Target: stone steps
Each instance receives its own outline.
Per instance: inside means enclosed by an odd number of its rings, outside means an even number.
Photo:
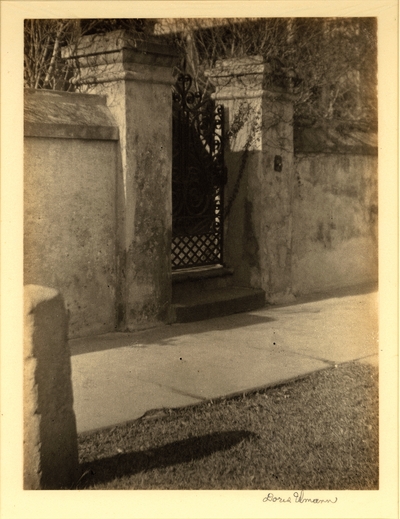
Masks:
[[[186,298],[194,296],[200,292],[216,289],[220,289],[232,286],[233,270],[220,266],[209,267],[188,269],[173,272],[172,277],[173,302],[178,301],[182,298]]]
[[[178,292],[173,284],[172,313],[171,318],[172,322],[187,322],[198,321],[262,308],[265,304],[265,294],[263,290],[243,287],[229,286],[218,286],[212,289],[209,285],[207,289],[195,289],[197,282],[191,281],[191,285],[185,290],[186,283],[180,284]]]

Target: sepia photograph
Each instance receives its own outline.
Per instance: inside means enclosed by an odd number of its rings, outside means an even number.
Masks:
[[[382,435],[397,433],[396,396],[387,404],[387,388],[398,361],[395,342],[390,343],[391,361],[383,337],[396,337],[382,330],[382,293],[396,292],[398,286],[382,278],[383,224],[393,201],[382,204],[383,176],[382,113],[392,112],[378,96],[382,25],[376,12],[318,15],[299,11],[277,15],[246,13],[236,16],[177,16],[161,8],[159,17],[114,12],[115,18],[78,16],[47,8],[46,13],[20,17],[23,53],[18,54],[23,104],[21,116],[21,293],[22,297],[20,449],[21,489],[26,496],[59,495],[26,491],[62,491],[63,500],[76,494],[83,500],[94,491],[191,491],[201,500],[199,491],[219,491],[220,496],[251,496],[258,502],[253,517],[297,517],[299,506],[311,506],[315,517],[337,517],[345,495],[390,496]],[[185,514],[167,517],[203,517],[202,510],[186,508]],[[124,495],[134,499],[135,493],[97,492],[98,496]],[[348,517],[376,517],[358,509]],[[143,517],[132,509],[120,517]],[[222,517],[248,517],[238,510]],[[391,169],[394,193],[399,180]],[[390,407],[393,421],[385,420]]]

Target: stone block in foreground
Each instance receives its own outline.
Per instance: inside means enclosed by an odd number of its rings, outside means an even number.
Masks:
[[[73,398],[71,376],[71,363],[67,340],[68,320],[62,296],[55,289],[34,285],[27,285],[24,289],[24,490],[47,489],[70,489],[79,477],[76,419],[73,409]]]

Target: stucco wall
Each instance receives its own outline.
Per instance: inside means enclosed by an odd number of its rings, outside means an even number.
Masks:
[[[75,337],[106,332],[114,330],[116,319],[116,304],[115,300],[116,284],[116,183],[118,175],[118,142],[114,140],[118,133],[107,118],[105,102],[96,96],[81,96],[77,94],[66,94],[36,93],[27,102],[25,134],[24,219],[24,283],[43,285],[57,289],[62,293],[69,315],[69,335]],[[45,113],[41,114],[40,106],[50,114],[59,107],[57,123],[53,123]],[[85,122],[80,118],[83,113],[87,116]],[[102,127],[96,133],[96,123]],[[47,137],[52,134],[58,137]]]
[[[373,155],[329,154],[308,155],[298,154],[296,158],[292,208],[293,220],[292,255],[292,291],[295,295],[316,292],[338,287],[342,287],[378,281],[378,238],[377,221],[378,199],[377,157]]]
[[[338,288],[378,282],[378,194],[377,155],[370,149],[361,154],[349,153],[297,153],[291,161],[288,152],[281,152],[283,163],[282,172],[276,172],[268,159],[273,160],[274,149],[265,152],[257,151],[250,152],[239,190],[226,223],[225,258],[229,267],[234,268],[234,283],[242,285],[262,288],[266,291],[267,299],[270,303],[290,301],[293,297]],[[243,153],[227,151],[228,180],[227,193],[232,193]]]

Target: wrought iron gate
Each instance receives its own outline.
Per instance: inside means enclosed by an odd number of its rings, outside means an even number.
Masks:
[[[172,243],[171,260],[173,269],[219,264],[223,263],[223,218],[225,173],[223,155],[223,107],[215,104],[211,98],[192,90],[192,78],[187,74],[182,74],[178,78],[173,91],[173,121],[172,224]]]

